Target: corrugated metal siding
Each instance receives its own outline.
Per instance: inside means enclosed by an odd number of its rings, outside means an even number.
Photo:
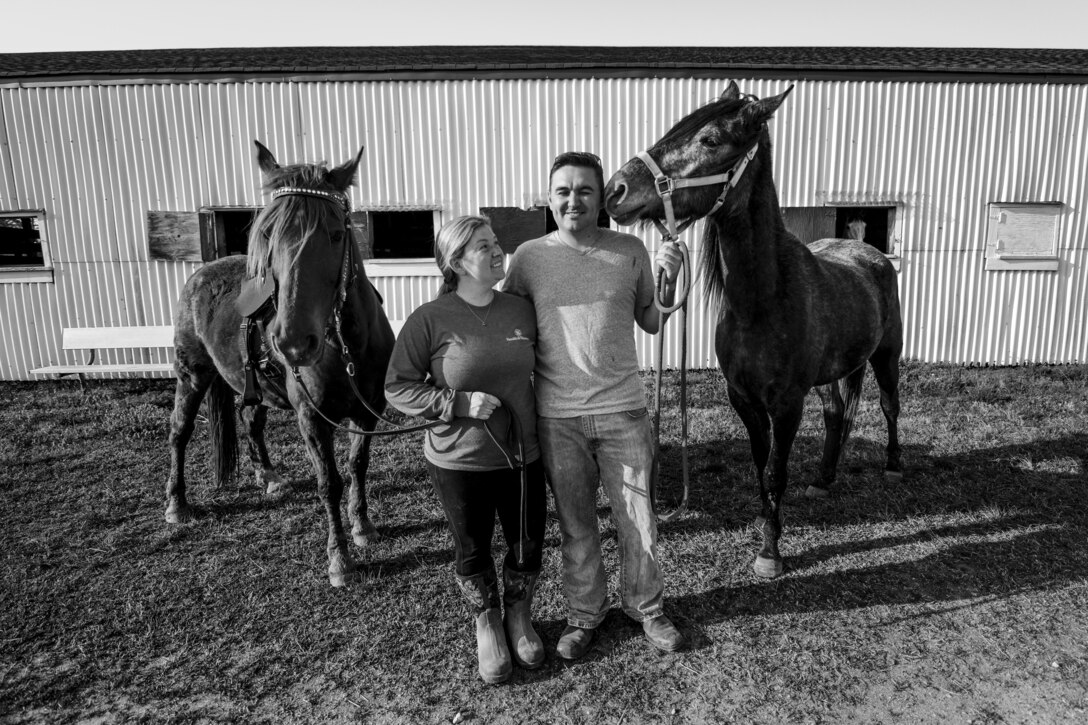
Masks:
[[[678,118],[721,93],[723,79],[597,79],[374,82],[202,82],[92,86],[5,87],[1,89],[0,208],[43,209],[55,267],[54,283],[0,284],[0,378],[25,378],[29,368],[65,359],[58,346],[62,327],[86,325],[168,324],[180,287],[195,265],[147,260],[146,212],[196,210],[203,206],[259,205],[263,200],[251,142],[260,139],[284,162],[322,160],[338,164],[367,146],[353,201],[360,207],[437,206],[444,220],[486,206],[528,207],[545,203],[548,166],[556,153],[570,149],[596,150],[610,171],[659,138]],[[800,81],[772,124],[778,190],[784,206],[896,204],[902,256],[901,289],[906,327],[906,355],[923,360],[997,364],[1088,361],[1085,172],[1088,86],[1013,83]],[[992,201],[1056,201],[1066,204],[1060,227],[1058,272],[989,272],[984,270],[986,204]],[[392,318],[402,318],[434,293],[433,277],[376,278]],[[690,365],[714,366],[713,323],[697,285],[691,313]],[[787,81],[739,80],[742,90],[763,96],[785,91]],[[647,367],[652,359],[650,339],[640,335],[639,356]],[[666,365],[677,363],[677,330],[671,329]],[[697,255],[701,225],[685,236]],[[635,231],[653,249],[656,234]]]

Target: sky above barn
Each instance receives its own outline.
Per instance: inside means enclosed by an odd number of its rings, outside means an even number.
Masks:
[[[981,5],[973,0],[914,0],[905,3],[876,0],[568,0],[564,2],[526,2],[519,0],[96,0],[41,0],[11,3],[4,10],[5,31],[0,39],[1,53],[131,49],[249,47],[468,45],[630,46],[820,46],[1088,48],[1088,5],[1067,0],[995,0]]]

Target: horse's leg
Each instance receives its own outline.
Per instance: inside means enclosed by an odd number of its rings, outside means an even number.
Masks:
[[[837,463],[841,447],[843,419],[845,407],[840,393],[838,380],[826,385],[814,386],[822,402],[825,428],[825,436],[819,483],[808,486],[804,495],[810,498],[826,498],[829,494],[829,490],[835,479]]]
[[[770,433],[769,418],[764,410],[751,404],[730,385],[727,389],[730,402],[745,426],[749,436],[751,450],[756,472],[757,483],[762,491],[764,472],[770,452]],[[756,525],[762,527],[762,518],[756,520]]]
[[[340,513],[343,490],[343,482],[336,467],[333,428],[318,418],[315,411],[308,406],[298,411],[299,427],[314,467],[317,480],[318,493],[326,512],[328,530],[327,551],[329,562],[328,572],[330,583],[335,587],[345,586],[356,578],[355,565],[348,552],[347,541]]]
[[[880,348],[869,358],[880,392],[880,403],[888,426],[888,442],[886,450],[886,459],[885,478],[892,483],[898,483],[902,481],[901,451],[898,438],[897,420],[899,413],[898,383],[899,377],[899,351]]]
[[[769,420],[765,410],[749,403],[732,385],[728,385],[727,390],[730,403],[741,419],[749,434],[751,450],[758,477],[762,478],[762,473],[766,465],[770,448],[770,431]]]
[[[276,470],[271,462],[264,437],[264,433],[267,417],[267,407],[260,405],[243,405],[241,409],[241,416],[246,426],[248,455],[253,466],[256,480],[258,485],[264,487],[266,495],[278,498],[287,492],[287,482],[281,474]]]
[[[765,578],[774,578],[783,572],[783,564],[778,545],[783,526],[783,501],[788,481],[788,459],[803,413],[804,396],[800,395],[797,400],[790,401],[772,416],[772,439],[770,455],[770,469],[761,486],[763,546],[754,563],[755,574]]]
[[[371,436],[352,435],[349,463],[350,478],[348,498],[348,507],[349,519],[352,525],[352,537],[355,544],[361,548],[380,539],[380,534],[369,518],[366,497],[366,480],[369,464]],[[376,418],[369,413],[353,421],[360,430],[371,431],[376,427]]]
[[[836,470],[843,449],[849,437],[856,415],[861,394],[866,367],[862,364],[845,377],[825,386],[815,386],[824,406],[825,436],[824,449],[821,464],[821,475],[820,484],[809,486],[805,494],[811,498],[821,498],[826,497],[836,478]]]
[[[215,375],[214,370],[204,375],[180,375],[177,380],[169,441],[171,452],[170,470],[165,488],[166,498],[165,520],[169,523],[186,523],[194,518],[194,511],[187,501],[185,481],[185,451],[194,429],[194,422],[202,400]]]

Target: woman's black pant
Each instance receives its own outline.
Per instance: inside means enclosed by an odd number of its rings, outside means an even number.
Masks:
[[[515,571],[534,572],[540,570],[546,514],[546,484],[542,461],[538,459],[526,467],[527,478],[524,504],[522,500],[521,470],[501,469],[486,471],[463,471],[441,468],[427,462],[431,480],[445,513],[455,544],[457,574],[465,577],[474,576],[494,568],[491,550],[496,513],[509,549],[503,561],[506,567]]]

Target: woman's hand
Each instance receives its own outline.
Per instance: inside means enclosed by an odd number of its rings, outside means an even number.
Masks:
[[[467,394],[467,401],[463,398],[459,399],[454,410],[454,414],[459,417],[468,417],[483,420],[489,419],[496,408],[501,405],[500,399],[493,395],[481,392],[472,392]]]

